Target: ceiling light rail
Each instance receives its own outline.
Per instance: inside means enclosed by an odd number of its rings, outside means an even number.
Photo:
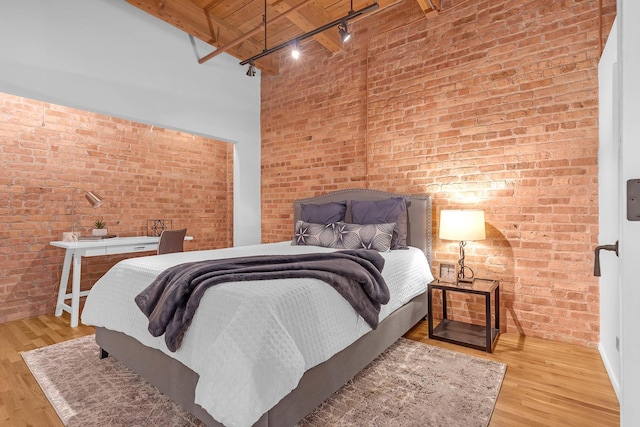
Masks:
[[[291,45],[295,42],[300,42],[333,27],[340,26],[346,30],[347,26],[347,22],[358,17],[375,10],[379,7],[377,0],[374,3],[357,11],[350,10],[348,14],[302,35],[273,47],[240,62],[241,65],[251,64],[257,60]]]
[[[259,32],[264,29],[266,30],[266,18],[263,18],[262,22],[257,27],[232,41],[199,59],[197,63],[201,64],[230,49],[242,43],[255,35]],[[269,23],[273,24],[285,18],[289,15],[297,11],[314,0],[304,0],[304,1],[281,14],[271,19]],[[249,62],[247,59],[243,65]]]

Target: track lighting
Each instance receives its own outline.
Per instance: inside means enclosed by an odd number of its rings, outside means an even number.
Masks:
[[[254,61],[252,60],[250,61],[249,62],[249,67],[246,73],[246,75],[250,77],[254,77],[256,72],[255,69]]]
[[[349,40],[351,36],[351,34],[348,30],[348,23],[346,20],[339,24],[338,27],[339,33],[343,43]]]
[[[374,0],[374,3],[357,11],[353,11],[353,2],[351,2],[351,9],[348,14],[338,19],[299,36],[298,36],[293,40],[288,41],[267,49],[266,46],[266,37],[265,40],[265,48],[262,52],[240,62],[240,65],[244,65],[256,60],[260,59],[270,54],[292,45],[293,43],[299,47],[300,42],[316,35],[328,29],[338,26],[340,35],[343,41],[347,41],[350,36],[347,26],[348,21],[368,13],[375,10],[379,7],[377,0]],[[294,53],[294,49],[292,49],[292,56],[296,57]],[[266,20],[265,22],[265,34],[266,32]],[[299,48],[297,51],[299,56]]]
[[[296,38],[292,43],[291,55],[294,59],[298,59],[300,55],[300,44],[298,40]]]

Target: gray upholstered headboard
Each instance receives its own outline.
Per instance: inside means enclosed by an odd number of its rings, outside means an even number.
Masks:
[[[415,195],[409,196],[367,189],[347,189],[332,192],[319,196],[294,201],[294,223],[301,218],[301,204],[319,204],[331,202],[347,201],[346,221],[351,222],[351,217],[350,200],[360,200],[373,201],[386,199],[392,197],[404,197],[407,201],[408,222],[407,225],[407,244],[419,248],[425,253],[425,254],[431,266],[432,238],[432,227],[431,198],[427,195]]]

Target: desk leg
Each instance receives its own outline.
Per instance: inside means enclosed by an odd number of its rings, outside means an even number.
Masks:
[[[72,285],[71,308],[71,327],[77,327],[79,319],[79,309],[80,289],[81,267],[81,263],[82,257],[74,254],[73,259],[73,266]]]
[[[57,316],[61,316],[63,311],[63,306],[65,303],[65,299],[71,264],[72,259],[73,255],[72,251],[67,249],[65,252],[65,256],[61,276],[56,307],[55,314]]]

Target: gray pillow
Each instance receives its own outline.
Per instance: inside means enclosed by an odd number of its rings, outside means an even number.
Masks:
[[[407,237],[407,221],[406,202],[404,197],[394,197],[376,201],[361,201],[353,200],[351,203],[352,223],[357,224],[372,224],[395,223],[391,245],[391,249],[408,249],[406,241]]]
[[[335,225],[334,223],[328,224],[319,224],[304,222],[306,221],[296,221],[293,242],[294,245],[310,245],[330,248],[335,247],[336,242]]]
[[[395,223],[383,224],[350,224],[341,222],[336,224],[336,238],[335,247],[339,249],[371,249],[381,252],[385,252],[390,249],[391,241]]]
[[[345,200],[340,202],[333,202],[321,204],[301,204],[301,220],[309,223],[322,224],[328,224],[336,222],[341,222],[345,220],[345,216],[347,203]]]

